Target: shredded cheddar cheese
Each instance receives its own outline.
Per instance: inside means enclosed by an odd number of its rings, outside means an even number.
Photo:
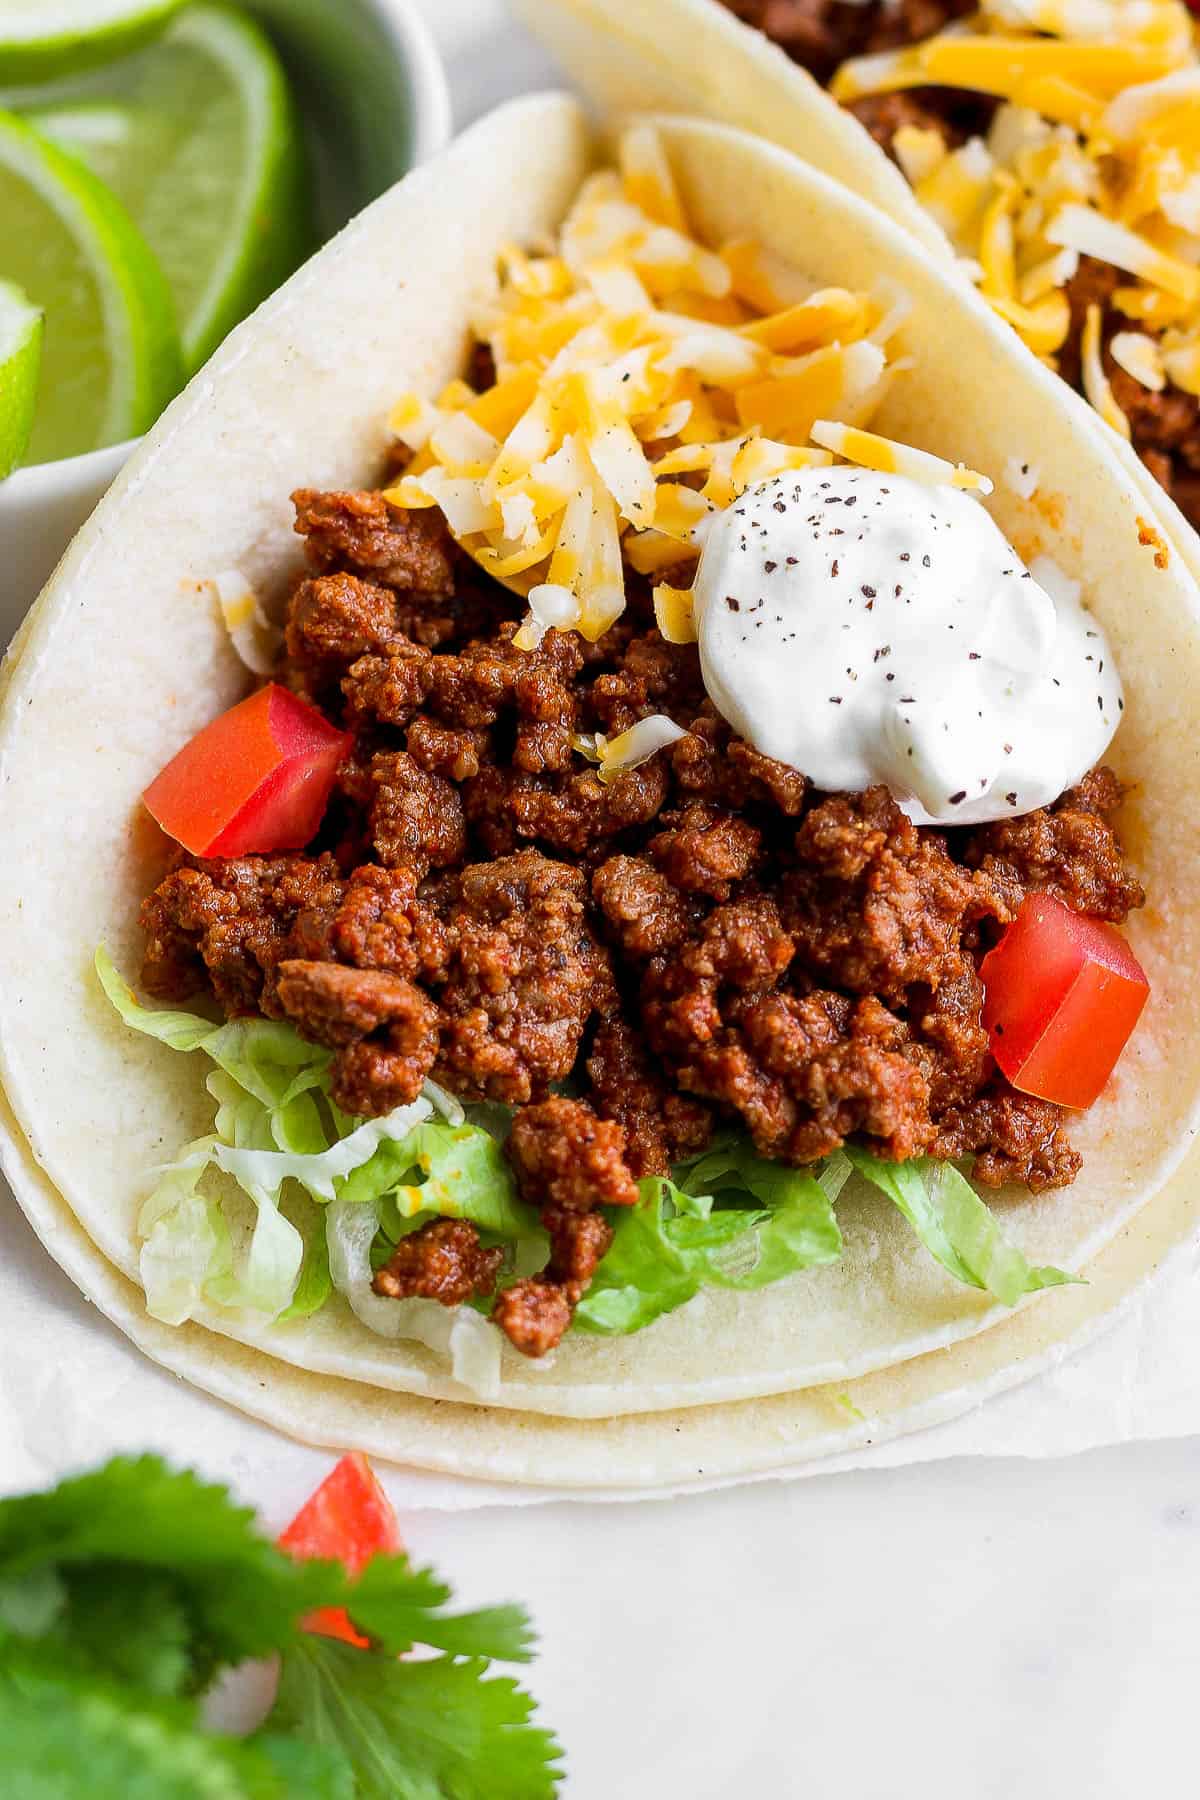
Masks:
[[[974,17],[909,48],[848,60],[830,85],[841,101],[930,83],[988,94],[1002,101],[986,137],[948,151],[937,132],[904,126],[895,135],[894,151],[917,196],[942,226],[989,303],[1051,367],[1072,326],[1065,290],[1084,255],[1109,264],[1133,279],[1115,292],[1114,304],[1131,322],[1108,346],[1115,363],[1152,392],[1169,380],[1190,394],[1200,393],[1200,57],[1196,25],[1183,0],[982,0]],[[1081,345],[1084,393],[1114,428],[1128,435],[1129,426],[1104,373],[1099,319],[1086,325]]]
[[[818,421],[832,419],[855,429],[868,425],[890,385],[909,365],[894,346],[910,307],[904,294],[820,288],[763,246],[740,240],[710,249],[694,236],[659,135],[642,123],[622,137],[616,167],[586,180],[552,248],[507,247],[499,259],[496,290],[472,323],[495,363],[496,383],[482,394],[455,380],[435,398],[403,394],[390,415],[390,428],[412,457],[386,497],[398,507],[441,507],[454,536],[486,571],[526,597],[530,608],[516,642],[531,649],[551,627],[598,638],[625,608],[625,566],[653,579],[697,561],[708,521],[762,481],[786,471],[830,464],[832,452],[809,441]],[[694,637],[687,592],[665,581],[656,601],[663,634],[680,643]],[[629,747],[612,745],[600,768],[631,768]]]
[[[274,670],[282,640],[282,632],[269,618],[254,588],[239,570],[228,570],[215,575],[205,584],[214,594],[233,649],[245,666],[259,676],[271,674]]]

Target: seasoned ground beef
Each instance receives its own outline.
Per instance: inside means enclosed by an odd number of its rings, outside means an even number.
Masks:
[[[823,85],[827,85],[842,62],[851,57],[906,47],[938,34],[954,21],[977,10],[972,0],[722,0],[728,9],[750,26],[763,32]],[[896,130],[903,125],[938,129],[953,146],[987,130],[997,103],[986,96],[945,88],[920,88],[864,98],[848,105],[880,145],[889,152]]]
[[[599,1118],[586,1103],[562,1097],[553,1097],[518,1112],[506,1147],[523,1197],[534,1204],[569,1213],[586,1213],[602,1205],[629,1206],[637,1204],[638,1190],[624,1162],[625,1134],[619,1123]]]
[[[467,1221],[436,1218],[400,1240],[388,1261],[377,1272],[372,1283],[375,1293],[392,1299],[418,1298],[431,1299],[447,1306],[459,1305],[475,1297],[492,1294],[503,1263],[503,1250],[482,1248],[476,1227]]]
[[[763,1153],[800,1164],[824,1156],[854,1133],[887,1156],[974,1157],[978,1178],[1039,1189],[1071,1181],[1078,1166],[1059,1109],[1011,1091],[995,1069],[981,1022],[980,960],[1030,888],[1050,891],[1081,912],[1118,921],[1143,899],[1111,825],[1121,786],[1098,770],[1048,810],[953,834],[914,827],[884,789],[828,796],[737,737],[704,697],[696,647],[664,644],[636,591],[626,616],[595,646],[551,631],[536,652],[515,649],[503,602],[460,598],[478,591],[433,512],[399,516],[377,495],[298,496],[315,572],[293,589],[282,671],[354,736],[321,837],[307,852],[204,862],[182,856],[144,904],[146,987],[174,1001],[207,984],[226,1012],[284,1018],[332,1051],[332,1095],[348,1113],[370,1117],[413,1099],[429,1075],[463,1097],[517,1107],[508,1150],[522,1195],[539,1212],[552,1246],[545,1270],[502,1291],[493,1316],[521,1350],[538,1356],[558,1342],[612,1237],[606,1209],[634,1204],[638,1181],[702,1151],[716,1126],[740,1125]],[[444,1220],[406,1237],[375,1281],[378,1292],[454,1300],[491,1290],[497,1267],[467,1227]],[[606,783],[572,746],[581,734],[618,731],[663,710],[689,730],[672,748]],[[440,624],[410,633],[418,607]]]
[[[1116,401],[1130,422],[1132,444],[1149,470],[1181,508],[1188,520],[1200,530],[1200,399],[1168,383],[1160,393],[1147,388],[1116,363],[1111,354],[1111,340],[1117,332],[1148,329],[1124,315],[1113,302],[1114,291],[1130,278],[1112,265],[1083,256],[1077,273],[1065,287],[1071,310],[1071,329],[1058,359],[1061,374],[1074,386],[1081,387],[1080,343],[1088,308],[1093,303],[1101,308],[1102,363]]]
[[[722,0],[738,18],[767,35],[824,85],[846,58],[918,42],[944,29],[951,21],[975,10],[972,0]]]

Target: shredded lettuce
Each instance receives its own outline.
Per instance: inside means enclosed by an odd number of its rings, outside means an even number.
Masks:
[[[496,1335],[484,1323],[485,1302],[448,1311],[433,1302],[385,1300],[371,1290],[371,1274],[403,1234],[434,1216],[464,1218],[507,1252],[505,1281],[543,1268],[550,1248],[534,1212],[520,1200],[503,1148],[510,1115],[504,1109],[463,1106],[432,1082],[414,1102],[380,1119],[361,1121],[341,1113],[328,1091],[331,1051],[305,1042],[289,1024],[257,1018],[215,1023],[187,1011],[143,1008],[101,948],[95,966],[107,997],[128,1026],[182,1053],[201,1051],[214,1063],[206,1082],[216,1107],[212,1133],[186,1146],[160,1176],[139,1217],[141,1275],[152,1315],[182,1324],[204,1300],[285,1320],[311,1316],[339,1291],[364,1323],[385,1337],[413,1337],[451,1356],[456,1375],[483,1394],[494,1393],[500,1376]],[[930,1254],[956,1279],[1012,1305],[1027,1294],[1077,1279],[1059,1268],[1030,1265],[958,1168],[929,1160],[892,1164],[853,1144],[810,1169],[796,1169],[759,1157],[747,1141],[730,1134],[671,1174],[642,1181],[638,1205],[611,1213],[614,1238],[574,1316],[578,1329],[612,1336],[635,1332],[711,1287],[753,1291],[794,1273],[838,1260],[843,1243],[833,1207],[852,1171],[872,1183],[900,1210]],[[231,1178],[255,1207],[248,1243],[234,1237],[220,1197],[205,1190],[205,1177],[214,1170]]]
[[[341,1113],[329,1094],[330,1051],[305,1042],[288,1024],[256,1018],[216,1024],[190,1012],[142,1007],[103,949],[96,956],[96,971],[110,1001],[127,1026],[182,1052],[202,1051],[215,1065],[205,1082],[216,1106],[212,1134],[188,1144],[160,1175],[139,1216],[140,1271],[151,1314],[175,1325],[186,1321],[203,1301],[257,1311],[278,1320],[309,1317],[328,1301],[337,1284],[331,1272],[324,1211],[334,1201],[387,1209],[388,1216],[413,1223],[437,1215],[467,1218],[494,1239],[512,1243],[516,1267],[542,1266],[547,1243],[531,1210],[520,1203],[503,1150],[489,1130],[467,1121],[460,1105],[432,1083],[426,1095],[380,1119],[360,1121]],[[256,1209],[248,1243],[237,1246],[220,1198],[204,1189],[204,1178],[214,1170],[232,1178]],[[369,1245],[379,1231],[380,1212],[372,1209]],[[284,1211],[290,1188],[300,1203]]]
[[[847,1145],[846,1153],[856,1171],[889,1197],[909,1222],[926,1248],[948,1272],[966,1284],[988,1292],[1010,1307],[1026,1295],[1044,1289],[1077,1282],[1080,1278],[1053,1266],[1031,1266],[1017,1247],[1007,1242],[993,1214],[955,1165],[927,1159],[905,1163],[886,1163],[858,1145]]]
[[[732,1142],[704,1156],[689,1168],[680,1184],[655,1176],[640,1183],[640,1203],[615,1217],[613,1242],[575,1313],[576,1325],[596,1333],[621,1334],[641,1329],[656,1318],[688,1302],[706,1285],[752,1291],[800,1270],[838,1260],[843,1243],[829,1194],[813,1174],[759,1158],[748,1144]],[[712,1187],[710,1194],[696,1191],[703,1184]]]

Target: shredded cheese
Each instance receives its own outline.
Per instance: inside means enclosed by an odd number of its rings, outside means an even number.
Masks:
[[[898,474],[932,485],[946,485],[987,496],[993,491],[993,483],[989,478],[958,464],[953,464],[939,457],[867,431],[823,419],[813,425],[812,434],[814,441],[835,452],[848,461],[875,471]]]
[[[268,617],[253,587],[240,571],[229,570],[212,577],[206,584],[214,594],[233,649],[245,666],[256,675],[263,676],[273,673],[282,641],[282,632]]]
[[[917,196],[947,232],[960,259],[989,302],[1052,367],[1071,327],[1065,289],[1085,256],[1112,265],[1134,279],[1117,290],[1113,302],[1140,330],[1116,333],[1107,350],[1119,368],[1153,392],[1170,381],[1188,393],[1200,392],[1200,55],[1198,29],[1183,0],[980,0],[978,14],[912,47],[848,60],[830,84],[839,100],[932,84],[989,94],[1002,101],[986,136],[949,151],[936,132],[901,126],[892,147]],[[1128,432],[1128,422],[1112,397],[1098,322],[1082,344],[1084,393],[1116,429]]]
[[[664,748],[686,736],[686,732],[665,714],[651,714],[638,721],[628,730],[609,740],[599,733],[595,738],[595,753],[598,763],[597,772],[601,783],[609,784],[626,771],[638,767]]]
[[[643,123],[623,135],[615,168],[587,179],[552,246],[505,246],[498,260],[496,289],[472,322],[495,362],[496,384],[480,394],[458,379],[435,398],[403,394],[390,414],[390,429],[412,457],[386,496],[396,507],[441,507],[454,536],[486,571],[529,599],[517,643],[532,650],[552,627],[598,638],[624,609],[626,565],[649,577],[666,576],[658,602],[665,634],[682,643],[695,633],[670,573],[697,560],[710,519],[752,487],[784,471],[828,464],[831,450],[809,441],[818,419],[867,426],[890,384],[910,366],[895,346],[911,306],[907,296],[822,288],[763,246],[740,240],[712,249],[694,236],[660,136]],[[630,766],[625,749],[608,753],[614,770]]]

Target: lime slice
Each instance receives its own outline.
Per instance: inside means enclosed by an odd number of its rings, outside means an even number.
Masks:
[[[40,397],[28,453],[30,461],[50,461],[120,441],[146,429],[179,387],[182,370],[171,294],[151,252],[119,203],[89,171],[11,115],[0,113],[0,275],[16,283],[47,318]]]
[[[81,158],[117,194],[157,256],[174,294],[188,370],[198,368],[229,330],[289,275],[313,246],[301,133],[285,75],[268,38],[251,22],[217,5],[191,7],[153,46],[72,86],[72,92],[25,114],[36,127]]]
[[[0,7],[0,81],[21,82],[41,80],[106,61],[129,50],[160,29],[184,0],[2,0]]]
[[[0,479],[6,478],[20,463],[25,454],[33,424],[42,348],[43,324],[41,311],[29,302],[21,290],[0,280]]]

